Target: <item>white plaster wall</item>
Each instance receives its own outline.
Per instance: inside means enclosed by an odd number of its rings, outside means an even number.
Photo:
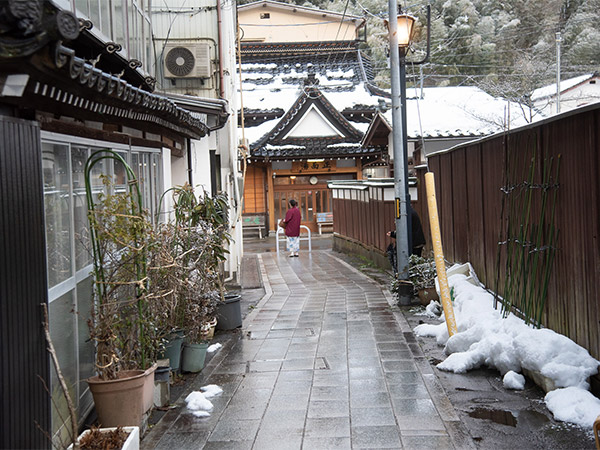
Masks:
[[[212,195],[211,188],[210,153],[209,155],[210,144],[210,140],[206,138],[199,140],[191,140],[192,158],[192,174],[193,186],[196,191],[197,195],[201,194],[203,189],[207,192]]]

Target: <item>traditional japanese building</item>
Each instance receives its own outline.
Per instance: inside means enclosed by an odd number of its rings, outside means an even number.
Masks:
[[[374,85],[370,62],[359,49],[365,25],[363,18],[269,1],[261,1],[238,7],[238,20],[243,33],[241,48],[241,97],[243,104],[242,132],[249,150],[244,195],[246,217],[261,216],[270,230],[274,230],[279,219],[284,217],[289,199],[296,198],[302,213],[302,224],[317,230],[317,214],[331,212],[332,206],[327,181],[362,179],[364,168],[386,162],[387,154],[375,148],[363,149],[360,142],[374,114],[385,105],[386,93]]]

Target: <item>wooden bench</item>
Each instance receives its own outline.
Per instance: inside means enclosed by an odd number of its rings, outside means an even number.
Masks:
[[[333,226],[333,212],[322,212],[316,214],[316,219],[318,227],[319,235],[322,235],[322,227],[325,226]]]
[[[263,232],[266,228],[266,216],[263,214],[257,214],[253,215],[247,215],[243,216],[242,220],[242,224],[243,230],[257,230],[260,239],[264,238],[263,237]]]

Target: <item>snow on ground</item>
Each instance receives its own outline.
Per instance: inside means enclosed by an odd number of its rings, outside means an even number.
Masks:
[[[222,344],[218,343],[216,343],[211,345],[207,348],[207,352],[209,353],[212,353],[218,350],[222,347]]]
[[[503,382],[504,387],[508,389],[523,390],[525,385],[525,377],[511,370],[504,375]]]
[[[187,405],[187,409],[191,411],[194,416],[199,417],[205,417],[210,416],[210,412],[213,408],[213,404],[209,399],[224,392],[218,385],[208,385],[200,388],[201,390],[192,392],[184,399]]]
[[[449,338],[445,321],[437,325],[423,324],[414,329],[416,335],[435,337],[438,343],[445,346],[445,352],[449,355],[446,360],[437,365],[439,369],[459,373],[484,366],[498,369],[503,376],[512,371],[517,374],[524,369],[539,373],[551,380],[557,388],[567,388],[572,395],[560,394],[566,389],[558,389],[546,395],[546,403],[557,419],[571,422],[588,427],[592,425],[591,418],[600,415],[600,401],[588,392],[589,386],[587,379],[598,372],[599,362],[590,356],[587,351],[566,337],[548,329],[536,329],[525,324],[522,320],[511,314],[504,319],[499,310],[494,309],[494,300],[492,295],[481,287],[470,282],[463,273],[448,276],[449,283],[455,294],[454,309],[458,333]],[[557,408],[562,409],[557,415]]]

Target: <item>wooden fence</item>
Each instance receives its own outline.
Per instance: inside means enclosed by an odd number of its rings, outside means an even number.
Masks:
[[[510,220],[507,192],[530,189],[556,191],[556,207],[554,214],[535,196],[528,205],[529,217],[545,226],[540,233],[546,239],[541,247],[529,242],[530,252],[555,248],[555,256],[549,278],[547,299],[540,324],[570,338],[588,350],[596,359],[600,358],[600,177],[600,103],[596,105],[572,111],[526,127],[461,146],[430,156],[428,160],[429,169],[435,176],[444,251],[447,259],[456,262],[471,262],[481,280],[487,287],[505,296],[505,281],[509,271],[507,261],[507,230]],[[553,161],[552,178],[544,173],[544,162]],[[419,175],[420,198],[424,198],[424,169]],[[551,221],[558,232],[558,240],[552,241],[549,235]],[[560,158],[559,176],[553,176]],[[424,211],[423,222],[429,221]]]
[[[444,251],[447,260],[458,263],[471,262],[482,282],[490,289],[504,297],[507,273],[516,268],[509,269],[506,241],[517,238],[507,235],[509,209],[506,192],[516,189],[556,192],[556,209],[552,211],[537,198],[532,198],[527,214],[545,227],[542,234],[544,243],[538,248],[531,244],[531,251],[554,249],[554,260],[549,277],[547,297],[540,324],[570,338],[588,350],[596,359],[600,358],[600,103],[560,115],[532,125],[463,145],[429,156],[428,169],[435,174],[436,188]],[[333,185],[334,245],[340,249],[340,241],[352,242],[356,248],[384,257],[389,240],[384,234],[394,227],[392,183],[354,182],[354,186]],[[418,170],[418,200],[412,204],[421,218],[426,238],[430,242],[424,178],[426,167]],[[544,162],[553,161],[554,167],[560,158],[559,175],[548,177],[544,172]],[[549,226],[553,222],[559,237],[553,242],[549,237]]]

